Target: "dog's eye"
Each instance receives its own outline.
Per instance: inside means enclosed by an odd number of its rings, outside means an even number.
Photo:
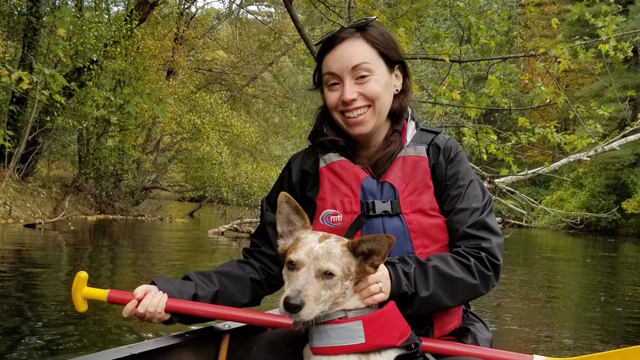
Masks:
[[[335,276],[335,274],[329,271],[325,271],[322,275],[323,280],[330,280],[334,278]]]
[[[291,271],[295,271],[296,269],[296,265],[295,261],[290,260],[286,262],[286,266],[287,270]]]

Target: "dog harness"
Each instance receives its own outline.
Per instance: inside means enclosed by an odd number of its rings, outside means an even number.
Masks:
[[[412,332],[411,328],[399,311],[395,303],[391,300],[381,309],[358,316],[345,318],[341,317],[312,326],[309,330],[309,344],[311,352],[315,355],[335,355],[366,352],[388,348],[409,346],[419,347],[420,341]]]
[[[316,214],[313,220],[313,229],[351,238],[366,235],[383,233],[393,235],[396,241],[389,256],[396,257],[407,254],[414,254],[425,260],[430,255],[449,251],[449,237],[445,219],[441,214],[435,196],[427,152],[427,147],[434,136],[428,137],[425,130],[419,128],[412,140],[398,155],[380,181],[376,181],[369,174],[352,162],[337,153],[321,154],[319,176],[319,191],[316,201]],[[460,307],[433,313],[434,338],[443,337],[459,326],[462,320],[462,311]]]

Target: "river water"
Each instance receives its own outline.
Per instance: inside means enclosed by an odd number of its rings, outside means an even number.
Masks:
[[[47,225],[40,230],[26,229],[19,225],[0,225],[0,359],[65,359],[190,329],[181,325],[168,326],[143,323],[120,317],[121,306],[91,302],[87,314],[76,314],[70,298],[70,287],[77,270],[89,272],[89,286],[129,290],[161,273],[175,278],[190,270],[206,269],[239,256],[244,241],[208,238],[206,230],[252,214],[236,209],[207,207],[199,212],[199,218],[187,221],[156,221],[129,219],[90,220],[74,219]],[[503,274],[499,286],[488,295],[472,303],[474,310],[487,320],[494,331],[494,346],[506,350],[560,357],[573,356],[640,344],[640,239],[534,230],[507,230]],[[172,214],[174,218],[189,211],[191,205],[167,202],[149,202],[146,206],[162,215]],[[276,294],[264,300],[262,310],[276,307]]]

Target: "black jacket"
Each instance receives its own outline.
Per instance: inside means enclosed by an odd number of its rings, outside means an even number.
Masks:
[[[501,268],[503,247],[503,237],[493,213],[491,196],[482,182],[473,171],[459,144],[450,137],[441,134],[432,139],[428,149],[428,154],[436,198],[442,214],[446,219],[450,241],[450,252],[437,254],[422,259],[414,255],[406,255],[388,260],[384,263],[389,269],[392,286],[389,299],[394,300],[415,331],[422,335],[428,335],[431,322],[431,313],[465,304],[485,294],[497,284]],[[318,145],[311,145],[290,158],[270,192],[261,202],[260,224],[252,236],[250,245],[243,250],[241,259],[230,261],[214,269],[187,273],[181,280],[170,280],[163,276],[155,278],[152,282],[171,297],[237,307],[258,306],[264,297],[275,292],[283,286],[282,271],[283,263],[277,252],[276,209],[278,193],[285,191],[294,197],[312,220],[315,216],[315,202],[319,187],[319,164]],[[199,319],[177,316],[172,319],[186,324],[203,320]],[[314,140],[319,136],[312,132],[310,138]],[[321,146],[328,146],[326,141]]]

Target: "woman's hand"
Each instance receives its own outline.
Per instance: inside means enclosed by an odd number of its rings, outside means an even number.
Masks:
[[[368,276],[356,284],[355,291],[366,306],[374,305],[385,301],[389,299],[391,284],[389,272],[385,265],[381,264],[375,273]]]
[[[165,310],[168,299],[167,295],[159,290],[157,286],[151,285],[142,285],[133,290],[134,299],[125,306],[122,312],[123,317],[137,316],[140,320],[153,323],[161,323],[169,319],[171,315],[166,313]]]

